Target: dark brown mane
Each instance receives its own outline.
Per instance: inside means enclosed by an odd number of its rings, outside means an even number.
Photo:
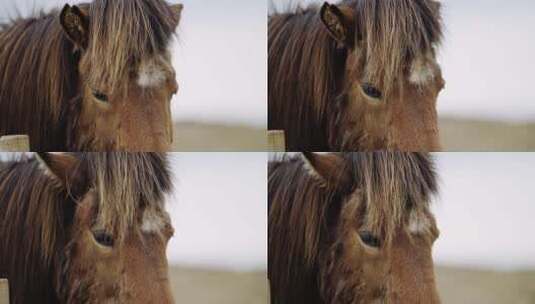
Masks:
[[[134,224],[134,214],[150,205],[162,206],[164,194],[171,190],[171,179],[165,155],[156,154],[90,153],[76,155],[80,162],[76,170],[81,176],[81,186],[69,193],[61,189],[44,171],[37,159],[24,157],[10,162],[0,163],[0,277],[8,277],[12,283],[11,288],[12,303],[25,303],[37,301],[41,303],[56,303],[58,290],[54,290],[54,281],[60,274],[65,262],[64,258],[69,226],[75,211],[76,191],[86,192],[92,189],[98,189],[98,215],[96,221],[106,225],[122,239],[128,227]]]
[[[340,48],[336,41],[329,35],[319,17],[319,7],[315,4],[305,8],[298,8],[288,12],[277,12],[269,16],[268,36],[269,102],[269,129],[276,129],[285,124],[289,143],[299,139],[302,150],[329,151],[328,141],[336,118],[336,99],[343,99],[347,89],[343,87],[343,79],[348,51]],[[367,79],[371,83],[380,84],[386,95],[390,92],[410,67],[413,60],[434,52],[442,37],[442,29],[438,3],[428,0],[348,0],[340,3],[354,9],[356,22],[355,41],[358,41],[357,48],[364,60]]]
[[[412,210],[424,210],[428,208],[430,198],[437,190],[437,183],[431,158],[427,154],[413,153],[396,153],[379,152],[375,153],[343,153],[345,170],[351,171],[352,185],[347,193],[338,192],[333,185],[326,185],[310,172],[306,163],[301,156],[285,157],[270,162],[268,176],[269,228],[269,271],[272,288],[284,292],[273,297],[281,297],[293,303],[292,296],[310,294],[317,290],[317,268],[320,256],[335,236],[333,232],[345,197],[358,190],[364,198],[366,217],[376,235],[388,241]],[[302,303],[298,299],[294,299],[296,303]]]
[[[58,10],[28,18],[20,18],[0,27],[0,134],[28,134],[31,140],[32,150],[47,151],[63,151],[75,149],[70,147],[73,130],[77,125],[80,104],[76,102],[80,94],[78,69],[79,53],[73,52],[74,46],[62,29]],[[173,25],[178,21],[164,0],[147,1],[139,0],[96,0],[91,3],[79,5],[82,9],[90,14],[90,25],[88,50],[91,73],[89,81],[97,87],[109,87],[111,92],[116,89],[124,89],[126,81],[139,62],[147,56],[164,52],[174,31]]]
[[[320,143],[326,142],[328,136],[325,132],[327,120],[323,118],[327,113],[328,102],[336,98],[336,94],[339,90],[339,72],[344,66],[344,61],[336,47],[336,42],[329,37],[318,17],[318,10],[316,6],[295,13],[277,14],[269,17],[268,42],[269,128],[273,129],[273,124],[278,124],[275,120],[289,124],[289,130],[294,133],[286,136],[311,140],[310,145],[316,146]],[[321,151],[328,151],[327,146]]]

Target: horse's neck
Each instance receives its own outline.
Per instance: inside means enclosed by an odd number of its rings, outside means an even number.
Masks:
[[[269,130],[283,130],[285,135],[286,144],[286,148],[288,152],[310,151],[323,152],[331,151],[330,150],[326,133],[326,128],[319,123],[301,123],[297,118],[292,121],[286,120],[270,121]]]
[[[324,302],[321,298],[317,284],[317,279],[310,278],[309,280],[303,280],[299,282],[294,282],[295,284],[291,286],[284,293],[271,289],[272,300],[272,304],[324,304]]]
[[[328,144],[327,137],[322,134],[326,131],[321,128],[316,128],[309,126],[308,128],[312,129],[313,131],[303,135],[297,134],[299,133],[290,132],[290,135],[288,137],[288,151],[292,152],[307,151],[323,152],[327,152],[331,150]]]

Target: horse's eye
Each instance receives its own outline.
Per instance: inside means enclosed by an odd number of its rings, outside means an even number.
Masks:
[[[92,233],[96,241],[101,245],[107,247],[113,247],[114,243],[114,241],[113,236],[108,233],[107,233],[104,231],[96,231]]]
[[[92,93],[95,98],[100,101],[106,103],[108,102],[108,96],[105,94],[101,92],[95,90],[94,89]]]
[[[365,94],[372,98],[376,99],[380,99],[382,98],[382,94],[381,91],[374,87],[369,84],[365,83],[366,84],[362,84],[362,89]]]
[[[359,233],[361,240],[367,245],[371,247],[376,247],[376,248],[380,247],[380,240],[370,232],[368,231],[363,231]]]

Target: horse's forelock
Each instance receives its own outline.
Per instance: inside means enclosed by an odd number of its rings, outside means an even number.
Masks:
[[[164,210],[164,196],[172,190],[171,175],[165,155],[156,153],[91,153],[82,155],[83,165],[88,171],[96,198],[98,214],[96,221],[99,226],[115,233],[121,239],[128,229],[137,223],[139,217],[145,209],[151,209]]]
[[[94,89],[106,89],[109,95],[117,89],[126,89],[128,82],[124,79],[130,79],[134,75],[142,62],[166,53],[179,18],[165,1],[161,0],[150,1],[136,0],[118,0],[114,1],[96,0],[84,7],[88,12],[90,20],[89,41],[87,52],[88,75],[85,75],[88,83],[97,87]]]
[[[414,64],[428,59],[428,54],[435,54],[435,49],[441,42],[443,29],[439,6],[434,0],[387,0],[383,1],[369,0],[353,0],[344,2],[353,7],[355,12],[356,31],[357,39],[361,38],[359,49],[365,57],[365,77],[369,82],[381,85],[385,94],[388,94],[398,81],[411,74],[411,69]]]
[[[432,158],[428,154],[422,153],[378,152],[374,153],[345,153],[347,169],[352,171],[355,178],[354,190],[359,192],[359,199],[355,203],[363,204],[365,226],[375,234],[388,242],[392,240],[397,230],[402,226],[411,222],[411,218],[416,214],[420,215],[428,213],[430,201],[437,191],[438,186]]]

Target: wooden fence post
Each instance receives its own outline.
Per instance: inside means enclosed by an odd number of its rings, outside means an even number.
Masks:
[[[28,152],[30,151],[30,147],[29,138],[27,135],[12,135],[8,136],[0,137],[0,152]]]
[[[284,131],[280,130],[276,130],[278,131],[268,131],[268,152],[285,152],[286,150],[286,146],[285,135]]]
[[[9,288],[8,281],[5,279],[0,279],[0,304],[9,304]]]

